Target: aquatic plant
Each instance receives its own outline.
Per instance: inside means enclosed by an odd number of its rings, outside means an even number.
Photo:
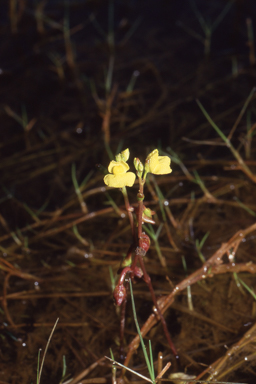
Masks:
[[[121,188],[130,222],[133,237],[133,241],[127,252],[126,256],[121,264],[122,270],[117,284],[114,290],[113,294],[115,301],[118,306],[123,305],[121,320],[121,352],[122,354],[125,319],[125,311],[127,291],[127,283],[125,279],[128,274],[133,281],[135,277],[144,279],[148,286],[151,294],[152,299],[158,315],[161,321],[167,340],[174,355],[178,358],[178,354],[169,334],[165,320],[158,305],[151,281],[150,277],[145,268],[143,258],[147,253],[150,247],[150,239],[148,235],[142,231],[142,223],[149,221],[153,224],[152,215],[155,213],[149,208],[145,207],[143,203],[144,199],[144,187],[148,173],[159,175],[169,174],[173,171],[170,166],[171,160],[169,156],[160,156],[157,149],[153,150],[147,157],[144,166],[139,158],[134,158],[134,165],[138,179],[139,189],[137,196],[137,206],[135,210],[130,204],[126,186],[133,186],[136,177],[134,173],[128,172],[129,168],[128,162],[131,152],[127,149],[116,156],[116,161],[111,161],[108,167],[109,174],[104,177],[105,184],[111,187],[117,188]],[[133,218],[133,211],[136,215],[137,226],[136,227]],[[136,266],[139,262],[140,267]]]

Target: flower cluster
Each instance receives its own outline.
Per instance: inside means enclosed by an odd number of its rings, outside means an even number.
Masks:
[[[116,161],[111,161],[108,167],[108,173],[104,178],[104,182],[107,186],[117,188],[122,188],[127,186],[132,187],[135,181],[136,175],[132,172],[128,172],[130,168],[127,162],[130,154],[128,149],[127,149],[116,156]],[[171,159],[167,156],[159,156],[157,148],[147,156],[144,167],[138,158],[134,158],[134,164],[138,173],[138,174],[142,174],[144,168],[144,179],[147,173],[150,173],[158,175],[162,175],[171,173],[173,171],[170,167]]]

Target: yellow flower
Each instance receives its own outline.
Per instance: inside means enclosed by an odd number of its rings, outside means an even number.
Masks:
[[[109,165],[108,170],[110,174],[107,174],[104,178],[104,183],[108,186],[116,188],[121,188],[125,186],[129,186],[130,188],[134,184],[136,176],[135,174],[131,172],[126,172],[129,170],[129,166],[126,162],[122,161],[111,161]]]
[[[172,172],[172,170],[170,167],[171,159],[167,156],[159,156],[158,154],[158,150],[156,149],[150,153],[147,157],[145,165],[145,169],[147,173],[149,173],[161,175],[168,174]]]

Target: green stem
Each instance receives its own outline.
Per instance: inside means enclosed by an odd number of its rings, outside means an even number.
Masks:
[[[122,188],[122,192],[124,199],[125,205],[128,215],[131,227],[133,239],[134,239],[134,243],[136,241],[136,237],[135,230],[134,222],[132,212],[132,207],[130,205],[128,196],[126,187],[125,186]]]

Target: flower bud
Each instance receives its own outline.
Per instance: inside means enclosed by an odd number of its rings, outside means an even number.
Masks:
[[[150,238],[144,233],[143,232],[139,240],[139,247],[143,249],[145,253],[147,252],[150,246]]]
[[[146,158],[145,165],[145,172],[146,174],[150,172],[149,160],[147,159]]]
[[[122,157],[120,152],[119,154],[118,154],[115,156],[116,162],[121,162],[122,161]]]
[[[116,286],[113,292],[113,296],[115,300],[116,305],[119,306],[123,303],[122,302],[126,299],[126,290],[123,284]]]
[[[141,268],[136,266],[135,265],[134,270],[133,272],[136,277],[141,278],[143,276],[143,272]]]
[[[127,255],[123,260],[121,264],[122,269],[123,268],[128,267],[132,264],[132,255],[131,253]]]
[[[153,215],[156,213],[149,208],[145,208],[147,207],[143,206],[142,223],[146,222],[147,223],[155,224],[155,222],[152,218],[152,214]]]
[[[142,163],[143,162],[139,162],[138,167],[138,172],[142,173],[144,169],[144,167]]]
[[[130,154],[129,148],[125,149],[127,150],[122,151],[120,155],[121,155],[121,160],[125,162],[127,162],[129,158]]]
[[[137,196],[137,200],[139,201],[143,201],[145,196],[144,195],[143,193],[138,192]]]
[[[137,171],[138,171],[139,167],[140,162],[141,163],[139,158],[134,158],[134,166]]]

